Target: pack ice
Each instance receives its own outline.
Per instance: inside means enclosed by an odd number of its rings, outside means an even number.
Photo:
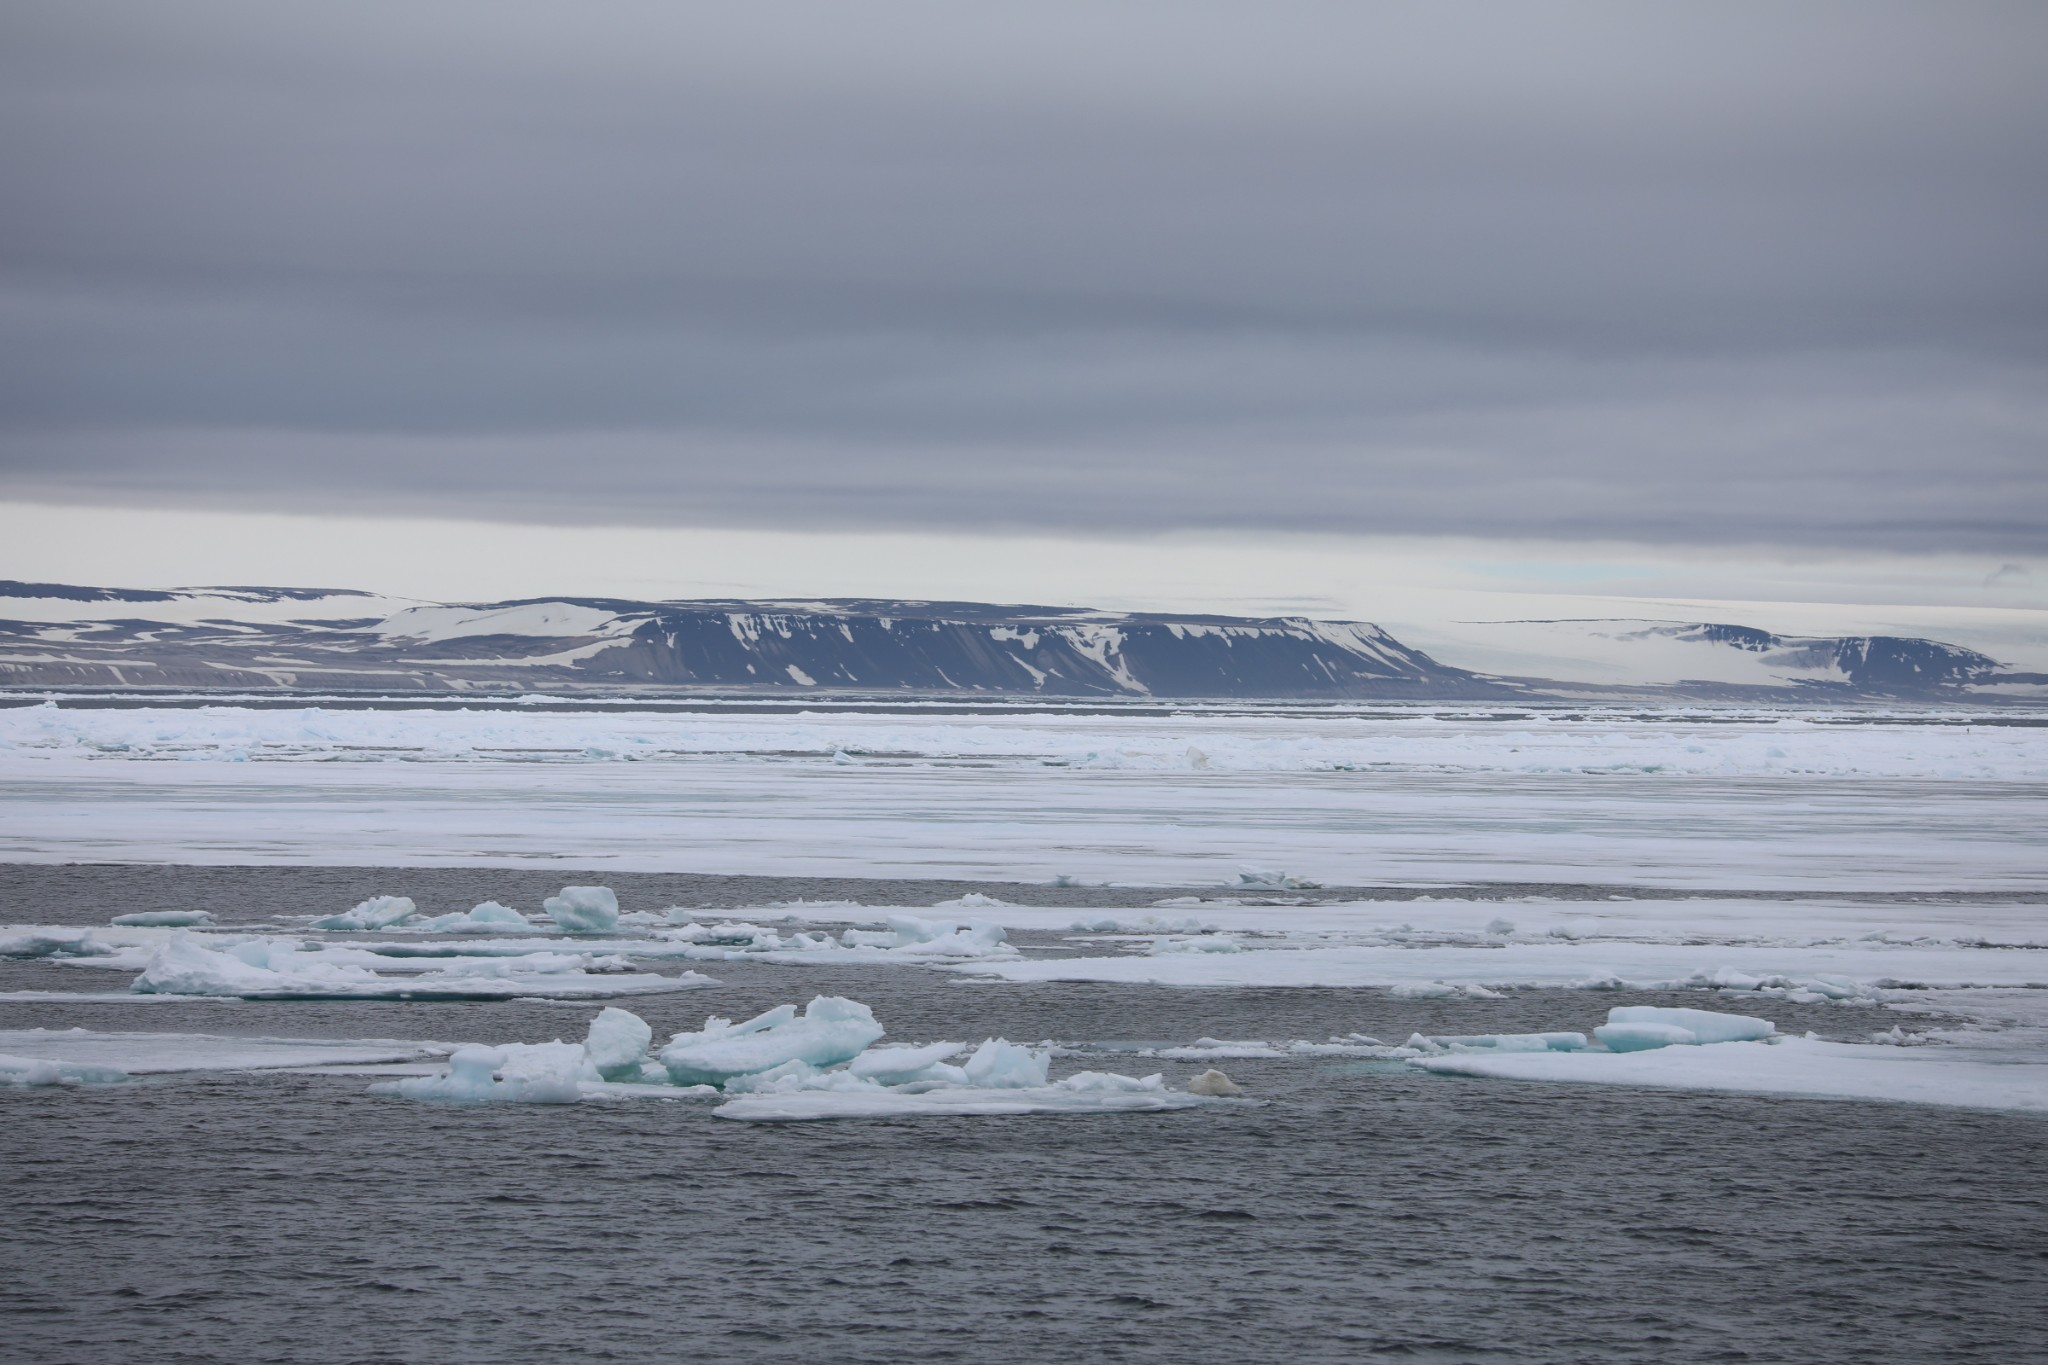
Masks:
[[[387,976],[353,962],[320,961],[327,953],[300,951],[297,943],[248,940],[218,950],[207,948],[180,929],[156,949],[129,989],[136,994],[239,997],[246,999],[501,999],[519,997],[614,996],[674,991],[718,984],[694,971],[671,977],[652,974],[586,971],[584,959],[551,954],[529,967],[530,958],[455,959],[433,971]]]
[[[4,1054],[0,1054],[0,1087],[74,1087],[86,1085],[117,1084],[131,1079],[127,1072],[117,1067]]]
[[[723,1100],[715,1116],[754,1122],[869,1117],[1150,1111],[1216,1103],[1228,1092],[1211,1081],[1205,1094],[1169,1090],[1159,1075],[1139,1078],[1091,1071],[1052,1081],[1050,1053],[998,1039],[986,1039],[958,1066],[949,1061],[967,1049],[958,1042],[878,1049],[884,1030],[867,1005],[851,999],[820,996],[802,1007],[783,1005],[738,1024],[717,1017],[653,1050],[651,1027],[630,1012],[610,1006],[594,1019],[583,1042],[464,1046],[451,1055],[447,1073],[376,1083],[371,1093],[445,1103],[570,1103],[588,1099],[715,1097]]]
[[[1543,1034],[1409,1040],[1422,1054],[1409,1064],[1436,1073],[1490,1078],[1601,1084],[1838,1099],[1924,1103],[1960,1107],[2048,1113],[2048,1064],[2026,1057],[1938,1047],[1915,1048],[1837,1043],[1779,1035],[1768,1020],[1713,1011],[1657,1007],[1617,1007],[1594,1033],[1599,1045],[1587,1047],[1579,1034]],[[1896,1037],[1881,1035],[1872,1042],[1894,1042]]]
[[[1019,955],[1002,926],[895,912],[884,919],[885,930],[848,928],[836,936],[824,931],[799,931],[782,935],[772,929],[746,922],[692,923],[662,933],[665,940],[689,945],[682,955],[699,960],[759,959],[768,961],[813,963],[932,962],[1016,959]]]
[[[347,911],[313,920],[309,928],[331,931],[373,931],[402,927],[415,932],[529,932],[541,930],[525,914],[494,901],[483,902],[467,912],[422,918],[413,899],[400,896],[374,896]],[[606,886],[566,886],[556,895],[545,899],[543,909],[558,931],[573,933],[611,932],[621,921],[616,893]],[[156,919],[134,923],[193,922]]]

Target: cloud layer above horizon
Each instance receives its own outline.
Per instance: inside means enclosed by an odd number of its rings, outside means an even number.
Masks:
[[[19,499],[630,524],[1060,531],[1235,529],[2039,553],[2048,543],[2047,9],[2029,4],[1203,4],[561,5],[26,0],[1,17],[0,495]]]

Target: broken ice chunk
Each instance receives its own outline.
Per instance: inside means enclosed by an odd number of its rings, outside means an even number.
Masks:
[[[376,930],[404,922],[418,914],[415,904],[409,897],[377,896],[360,903],[348,911],[313,921],[310,928],[328,930]]]
[[[921,1047],[897,1047],[865,1051],[851,1060],[847,1070],[854,1075],[875,1080],[886,1085],[897,1084],[920,1078],[935,1065],[947,1061],[964,1049],[963,1043],[943,1042]]]
[[[154,910],[128,913],[114,916],[109,924],[119,927],[190,927],[212,925],[213,918],[210,912],[202,910]]]
[[[1050,1053],[1029,1049],[1009,1042],[1005,1039],[987,1039],[962,1067],[969,1085],[984,1088],[1020,1088],[1045,1086],[1048,1081]]]
[[[440,1076],[416,1077],[371,1085],[370,1093],[455,1104],[512,1103],[575,1103],[581,1099],[572,1059],[547,1050],[571,1047],[560,1043],[534,1046],[512,1045],[507,1047],[465,1046],[451,1054],[449,1073]],[[500,1078],[500,1068],[515,1067],[515,1072]],[[582,1048],[573,1048],[580,1060]]]
[[[883,1036],[884,1030],[866,1005],[839,997],[815,997],[800,1016],[788,1004],[735,1027],[722,1020],[708,1020],[705,1030],[694,1034],[677,1034],[658,1057],[675,1084],[722,1084],[731,1077],[763,1071],[791,1060],[801,1060],[819,1068],[849,1061]]]
[[[558,895],[545,900],[544,909],[559,929],[571,932],[609,932],[616,928],[619,917],[619,909],[616,895],[610,888],[602,886],[565,886]]]
[[[635,1014],[617,1007],[606,1007],[591,1021],[584,1047],[591,1063],[606,1081],[624,1081],[637,1079],[640,1075],[641,1063],[651,1044],[653,1028]]]
[[[1594,1029],[1595,1037],[1611,1051],[1622,1052],[1647,1050],[1672,1045],[1698,1045],[1762,1039],[1775,1034],[1775,1026],[1769,1021],[1748,1016],[1696,1009],[1648,1006],[1621,1006],[1610,1009],[1607,1024]]]

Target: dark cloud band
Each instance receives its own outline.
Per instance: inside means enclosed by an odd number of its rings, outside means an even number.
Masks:
[[[686,523],[1299,528],[2037,550],[2048,535],[2048,182],[2037,169],[2048,113],[2048,10],[2021,5],[1096,6],[714,6],[130,4],[12,5],[1,44],[0,492],[17,496]]]

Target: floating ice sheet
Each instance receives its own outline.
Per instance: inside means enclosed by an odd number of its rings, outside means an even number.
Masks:
[[[1231,1093],[1212,1080],[1208,1096],[1170,1090],[1159,1075],[1137,1077],[1087,1070],[1056,1081],[1049,1076],[1050,1052],[988,1038],[958,1067],[946,1061],[965,1049],[955,1042],[866,1050],[884,1031],[865,1004],[834,997],[818,997],[802,1010],[788,1004],[737,1025],[714,1018],[699,1032],[677,1035],[655,1060],[647,1056],[652,1030],[624,1009],[608,1008],[593,1021],[584,1043],[467,1045],[453,1051],[445,1072],[376,1083],[371,1092],[420,1101],[466,1105],[501,1103],[569,1104],[585,1099],[659,1099],[701,1095],[725,1098],[721,1117],[757,1120],[817,1119],[942,1114],[958,1115],[1131,1112],[1191,1107]]]
[[[1783,1038],[1775,1042],[1733,1042],[1622,1053],[1599,1051],[1565,1052],[1477,1053],[1415,1059],[1409,1064],[1436,1073],[1501,1079],[1635,1086],[1847,1100],[1884,1101],[2048,1113],[2048,1062],[1947,1047],[1904,1048]]]
[[[374,1039],[343,1040],[221,1036],[199,1034],[33,1029],[0,1031],[0,1052],[64,1063],[110,1067],[132,1074],[289,1069],[412,1062],[443,1057],[450,1051],[448,1045],[429,1042]]]
[[[807,717],[479,712],[29,709],[0,714],[0,858],[531,867],[536,857],[617,869],[1043,880],[1053,876],[1217,887],[1251,865],[1329,884],[1435,881],[1651,882],[1667,886],[1751,888],[2038,888],[2045,884],[2026,793],[2048,773],[2048,731],[1859,712],[1853,725],[1795,710],[1532,715],[1482,707],[1304,716],[1218,710],[1169,716],[993,716],[954,721],[881,714]],[[674,820],[677,765],[688,763],[692,819]],[[406,761],[404,782],[391,781],[391,759]],[[249,762],[155,762],[235,756]]]
[[[783,1006],[736,1025],[724,1019],[708,1019],[702,1031],[676,1035],[659,1053],[660,1062],[676,1084],[722,1084],[732,1077],[765,1071],[794,1060],[817,1068],[851,1061],[885,1032],[866,1005],[839,997],[817,997],[799,1014],[794,1006]]]
[[[360,903],[348,911],[314,920],[310,927],[329,931],[352,931],[385,929],[413,919],[418,912],[411,898],[386,895],[371,898]]]
[[[0,1053],[0,1087],[72,1087],[86,1085],[116,1084],[130,1080],[129,1075],[121,1069],[103,1065],[58,1061],[42,1058]]]
[[[1882,998],[1873,991],[1990,986],[2048,986],[2048,955],[2035,950],[1902,946],[1880,943],[1812,947],[1557,940],[1486,947],[1293,947],[1225,954],[1120,955],[977,962],[950,969],[1011,982],[1096,981],[1175,986],[1348,987],[1402,988],[1406,994],[1451,994],[1465,987],[1592,987],[1650,989],[1712,987],[1745,992],[1803,990],[1814,998]]]
[[[0,938],[0,957],[64,959],[87,959],[112,957],[117,953],[116,948],[99,940],[93,931],[58,927],[28,928],[24,926],[12,926],[24,930]]]
[[[325,954],[272,954],[253,962],[230,951],[210,950],[182,933],[160,946],[130,988],[136,994],[227,996],[245,999],[502,999],[529,996],[565,997],[622,996],[683,990],[718,984],[692,971],[673,977],[635,973],[592,973],[580,970],[521,972],[489,960],[465,965],[463,970],[418,973],[395,979],[382,976],[362,966],[305,961]]]

